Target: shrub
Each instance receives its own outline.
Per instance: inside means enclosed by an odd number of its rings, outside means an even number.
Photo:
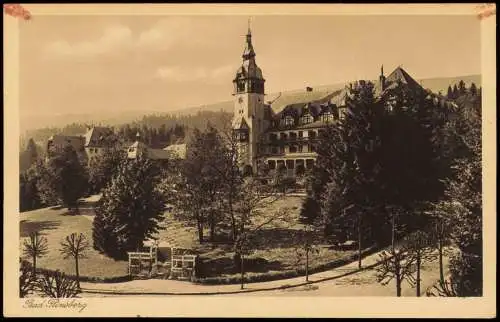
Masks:
[[[54,298],[72,298],[77,297],[77,295],[80,291],[77,282],[73,279],[67,276],[63,273],[58,270],[54,272],[43,272],[41,278],[37,282],[37,288],[44,296]]]

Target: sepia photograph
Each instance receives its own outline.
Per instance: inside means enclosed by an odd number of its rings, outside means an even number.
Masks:
[[[485,22],[494,34],[496,5],[473,5],[430,9],[419,14],[409,7],[399,10],[379,6],[325,4],[303,10],[280,11],[255,4],[252,11],[215,4],[197,12],[188,6],[128,5],[95,5],[53,5],[4,5],[4,26],[10,21],[16,32],[4,34],[5,57],[15,61],[3,75],[15,85],[3,89],[10,116],[3,121],[10,155],[4,152],[5,189],[14,190],[4,194],[4,260],[12,265],[9,291],[18,316],[77,316],[91,312],[93,303],[115,303],[106,316],[172,316],[173,299],[188,299],[193,303],[265,303],[292,307],[297,300],[325,311],[324,316],[335,316],[327,304],[352,299],[351,305],[380,300],[384,303],[423,298],[430,304],[455,298],[495,302],[495,253],[485,261],[485,245],[496,253],[495,166],[496,93],[495,43],[484,44]],[[497,314],[491,303],[477,302],[475,314],[492,317]],[[156,313],[124,307],[149,301],[156,303]],[[271,308],[263,309],[245,316],[271,316]],[[241,316],[244,304],[234,304],[235,316]],[[407,312],[418,315],[425,305]],[[494,192],[485,201],[486,187]],[[493,161],[487,173],[484,160]],[[491,141],[484,136],[487,125]]]

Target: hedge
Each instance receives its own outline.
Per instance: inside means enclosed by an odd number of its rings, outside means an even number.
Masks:
[[[300,268],[300,269],[263,273],[245,273],[244,279],[244,283],[264,282],[297,277],[305,276],[305,268]],[[321,272],[340,267],[353,262],[358,259],[358,254],[356,253],[349,256],[335,260],[331,262],[315,266],[309,267],[309,274]],[[202,278],[194,278],[193,281],[198,284],[212,285],[231,284],[237,284],[241,283],[241,275],[233,275],[231,276],[212,277]],[[379,247],[372,247],[362,251],[362,256],[370,255],[379,250]]]

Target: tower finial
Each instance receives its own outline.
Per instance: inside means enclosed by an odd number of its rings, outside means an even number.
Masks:
[[[248,21],[248,35],[251,35],[251,19],[249,16]]]

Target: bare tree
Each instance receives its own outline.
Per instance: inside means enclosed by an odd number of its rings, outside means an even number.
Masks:
[[[417,231],[410,235],[405,239],[408,252],[408,256],[412,256],[415,263],[416,280],[409,279],[410,283],[416,286],[416,296],[419,297],[421,296],[421,269],[423,262],[429,262],[433,261],[438,257],[435,253],[434,245],[431,234],[427,232],[423,231]]]
[[[58,270],[54,272],[49,271],[43,273],[41,278],[37,281],[37,287],[42,293],[45,297],[58,298],[72,298],[76,297],[80,290],[76,281],[68,277],[63,273]]]
[[[304,263],[305,267],[305,277],[307,283],[309,280],[309,272],[310,254],[319,254],[319,249],[315,246],[316,242],[316,238],[315,237],[319,235],[319,231],[316,229],[320,226],[311,224],[305,224],[303,230],[299,231],[298,238],[298,246],[295,250],[297,254],[297,264],[301,263],[305,254],[305,259]]]
[[[36,264],[37,258],[42,257],[48,253],[48,246],[46,237],[41,237],[38,232],[32,232],[27,240],[24,240],[23,245],[23,251],[24,255],[32,258],[33,275],[36,276]]]
[[[85,235],[81,233],[77,235],[75,232],[70,235],[66,236],[65,240],[61,244],[62,248],[59,250],[64,257],[66,259],[71,257],[74,258],[75,262],[76,282],[79,289],[80,288],[79,275],[79,259],[85,258],[85,251],[89,248],[89,244],[88,240]]]
[[[234,243],[235,255],[235,264],[239,262],[241,277],[241,289],[244,289],[244,256],[250,254],[253,247],[253,238],[256,233],[272,223],[277,221],[290,222],[290,212],[288,208],[280,208],[274,211],[270,210],[272,205],[283,197],[283,195],[269,190],[257,180],[251,178],[247,178],[241,189],[241,196],[238,203],[235,206],[235,217],[237,228],[237,237]]]
[[[396,209],[393,209],[391,218],[392,232],[392,243],[389,250],[382,251],[380,255],[381,263],[376,269],[378,282],[386,286],[390,281],[394,279],[396,284],[396,293],[399,298],[401,295],[403,281],[406,280],[412,285],[414,285],[414,279],[413,274],[415,270],[415,256],[411,256],[408,248],[405,243],[397,243],[396,234],[398,230],[397,227],[397,213]]]

